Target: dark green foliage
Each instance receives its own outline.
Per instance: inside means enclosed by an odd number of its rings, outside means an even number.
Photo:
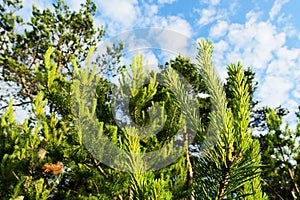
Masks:
[[[274,109],[267,107],[265,107],[257,111],[256,115],[261,121],[259,128],[268,132],[255,136],[261,142],[262,162],[264,166],[262,169],[263,186],[263,190],[269,194],[270,199],[296,199],[300,198],[299,185],[300,187],[299,166],[300,162],[299,142],[300,135],[299,115],[298,116],[298,123],[295,131],[289,130],[288,124],[282,129],[283,118],[287,113],[287,111],[281,107]]]
[[[179,56],[174,59],[176,60],[172,60],[169,62],[167,62],[165,67],[170,67],[174,69],[184,77],[193,88],[193,93],[196,95],[203,94],[207,94],[208,92],[207,86],[204,81],[202,75],[196,66],[196,64],[191,62],[189,58],[185,58],[181,56]],[[208,119],[208,115],[211,107],[210,103],[210,99],[209,97],[205,98],[202,98],[198,97],[199,104],[199,108],[202,121],[202,125],[207,128],[209,121],[207,121]]]
[[[207,92],[207,87],[204,82],[201,74],[198,70],[195,63],[190,62],[190,58],[185,58],[181,56],[178,56],[174,59],[176,60],[170,60],[170,62],[167,62],[165,66],[166,67],[171,67],[186,78],[189,83],[193,86],[193,89],[195,93],[200,93],[200,92],[204,93]]]
[[[114,85],[115,84],[110,83],[107,79],[101,78],[98,84],[97,91],[97,111],[96,109],[97,117],[100,122],[106,122],[104,123],[115,125],[114,117],[112,112],[113,112],[111,107],[112,99],[112,92]]]

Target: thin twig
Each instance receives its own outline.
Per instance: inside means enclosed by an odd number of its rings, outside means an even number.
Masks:
[[[100,172],[103,176],[104,175],[105,178],[108,179],[108,176],[98,163],[95,158],[94,160],[93,158],[93,161],[97,168]]]
[[[31,101],[27,101],[29,102],[23,102],[14,104],[11,106],[20,106],[31,103]],[[10,106],[8,105],[1,107],[0,110],[4,109]]]
[[[188,134],[187,129],[185,125],[185,134],[186,150],[186,160],[188,169],[188,173],[187,173],[188,175],[187,180],[188,178],[187,183],[187,187],[190,188],[193,182],[193,170],[190,158],[189,151],[189,132]],[[194,200],[195,199],[194,196],[194,192],[192,191],[190,196],[189,198],[190,200]]]
[[[262,182],[263,180],[264,185],[265,183],[267,187],[273,191],[276,196],[282,200],[284,200],[283,196],[282,198],[281,195],[276,192],[264,179],[261,179]]]
[[[295,181],[293,173],[289,167],[288,168],[288,172],[292,182],[293,186],[296,190],[298,196],[300,196],[300,191],[296,182]],[[279,147],[279,150],[285,164],[289,162],[285,159],[285,158],[282,148],[283,147]]]
[[[13,170],[12,172],[13,174],[18,181],[19,179],[19,178]]]

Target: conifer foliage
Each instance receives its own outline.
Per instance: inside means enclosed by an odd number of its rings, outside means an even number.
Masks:
[[[195,166],[196,170],[195,181],[196,182],[195,193],[199,198],[210,199],[238,198],[253,199],[266,199],[260,188],[260,165],[259,142],[252,139],[248,128],[250,117],[249,103],[250,97],[248,91],[247,81],[244,75],[244,71],[239,63],[236,65],[232,64],[228,66],[228,83],[232,97],[230,104],[226,100],[226,96],[221,83],[213,67],[212,60],[213,46],[208,42],[201,42],[198,57],[199,67],[208,86],[208,89],[211,96],[212,105],[214,106],[213,111],[210,116],[210,126],[208,131],[214,131],[218,133],[216,145],[209,151],[207,156],[198,159]]]
[[[92,16],[96,13],[95,4],[89,0],[82,4],[78,11],[71,11],[63,1],[59,0],[53,5],[54,9],[40,10],[34,6],[30,23],[24,21],[13,13],[23,7],[20,0],[4,0],[0,5],[0,29],[1,35],[0,64],[1,74],[0,85],[13,85],[18,89],[14,96],[4,93],[0,98],[0,199],[114,199],[118,200],[203,199],[284,199],[299,198],[299,151],[297,143],[299,139],[299,124],[294,134],[290,129],[281,130],[282,115],[269,108],[254,112],[253,107],[258,103],[252,98],[255,89],[254,74],[251,70],[243,68],[241,63],[227,65],[228,78],[224,84],[218,76],[212,62],[213,46],[211,42],[205,40],[199,41],[197,61],[192,64],[191,59],[179,56],[162,65],[160,72],[154,72],[147,69],[142,55],[136,55],[129,66],[120,66],[119,61],[123,44],[116,44],[107,48],[107,53],[98,57],[95,62],[91,62],[91,56],[95,49],[95,45],[103,36],[105,32],[103,28],[94,28]],[[30,111],[22,124],[15,119],[15,106],[23,106]],[[252,138],[252,126],[260,126],[263,121],[269,133]],[[16,31],[20,23],[30,28],[23,31]],[[113,83],[109,77],[119,77],[119,83]],[[83,60],[87,60],[88,66],[83,66]],[[207,98],[202,98],[200,94],[206,94]],[[196,133],[194,141],[191,133]]]

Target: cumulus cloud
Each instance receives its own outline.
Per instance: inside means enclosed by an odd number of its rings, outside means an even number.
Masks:
[[[218,5],[220,2],[220,0],[203,0],[204,3],[211,5]]]
[[[272,74],[270,75],[278,74],[282,76],[290,76],[292,72],[294,74],[295,74],[300,72],[299,64],[300,62],[300,49],[289,49],[285,46],[281,48],[276,52],[277,59],[274,59],[269,65],[267,70],[267,74]]]
[[[273,20],[280,11],[284,5],[285,4],[289,2],[291,0],[275,0],[275,1],[269,13],[270,19]]]
[[[210,28],[209,36],[215,39],[215,51],[214,60],[219,69],[225,74],[224,67],[227,63],[241,61],[246,66],[251,66],[256,73],[256,77],[259,82],[259,87],[256,93],[256,97],[261,101],[261,105],[267,105],[271,107],[276,107],[280,105],[289,109],[292,113],[286,118],[291,124],[294,118],[293,114],[296,110],[300,99],[300,71],[300,48],[292,48],[288,47],[286,42],[291,33],[284,31],[290,28],[288,24],[283,23],[281,27],[276,26],[271,19],[277,16],[283,4],[276,2],[270,12],[270,19],[262,20],[261,13],[256,11],[251,11],[246,14],[246,23],[229,23],[221,20]],[[298,30],[293,29],[293,35],[299,34]],[[214,16],[218,15],[214,12]]]
[[[134,52],[130,52],[123,54],[125,55],[121,57],[121,64],[129,66],[132,62],[134,56],[138,55],[142,55],[143,57],[143,65],[147,65],[148,69],[153,69],[153,68],[157,69],[159,63],[158,59],[154,53],[153,52],[146,49],[144,49]]]
[[[98,5],[98,7],[101,11],[101,15],[108,18],[110,22],[114,22],[116,26],[118,23],[120,27],[121,26],[128,27],[133,26],[134,22],[136,21],[139,14],[140,10],[138,6],[138,1],[136,0],[111,0],[109,1],[97,1]]]
[[[137,1],[131,0],[125,2],[121,1],[114,0],[112,1],[99,3],[99,8],[102,13],[99,18],[104,17],[104,20],[108,22],[105,26],[109,36],[109,40],[113,36],[117,36],[137,28],[136,31],[140,28],[158,28],[166,30],[161,32],[154,31],[153,35],[145,32],[143,36],[146,40],[143,41],[135,32],[129,35],[124,34],[126,38],[122,39],[125,43],[125,51],[127,55],[125,60],[127,64],[134,55],[129,56],[130,51],[142,53],[151,66],[155,66],[158,62],[158,60],[163,63],[172,57],[173,58],[179,53],[182,55],[188,55],[188,49],[191,45],[188,44],[188,38],[192,36],[192,29],[190,23],[182,17],[171,15],[163,16],[158,14],[160,9],[162,8],[162,4],[171,3],[176,1],[159,0],[159,4],[155,4],[151,1],[146,3],[138,4]],[[148,48],[152,48],[152,51],[161,48],[163,49],[158,58],[158,54],[143,51]],[[130,9],[124,15],[123,11],[126,6]],[[122,9],[121,13],[115,10],[115,7],[119,7]],[[120,2],[121,2],[127,5],[125,6],[119,6]],[[175,34],[171,34],[173,30]],[[151,42],[148,41],[150,37]]]
[[[297,99],[300,100],[300,84],[296,85],[293,92],[292,91],[292,95]]]
[[[237,0],[232,0],[230,3],[229,9],[230,13],[233,13],[238,9],[239,5],[239,1]]]
[[[215,43],[214,44],[214,49],[213,60],[220,76],[223,81],[224,81],[227,76],[227,65],[225,64],[229,64],[224,62],[224,61],[228,60],[226,59],[226,55],[224,52],[228,51],[229,45],[225,40],[221,40]]]
[[[285,43],[286,37],[285,33],[282,32],[278,33],[275,26],[267,21],[257,21],[258,16],[252,12],[249,14],[248,12],[248,21],[244,24],[230,24],[227,37],[230,43],[233,47],[233,51],[229,52],[229,58],[233,60],[240,59],[249,65],[255,68],[265,68],[269,62],[273,59],[273,53],[279,49]]]
[[[147,37],[151,40],[152,44],[152,47],[156,42],[159,46],[159,50],[160,49],[166,53],[171,55],[171,57],[176,56],[174,55],[179,55],[191,57],[195,57],[196,44],[188,35],[178,31],[171,26],[165,26],[167,27],[162,27],[164,30],[159,29],[155,30],[156,29],[150,30],[150,34]],[[163,57],[167,57],[166,55]]]
[[[171,4],[175,2],[177,0],[158,0],[158,3],[161,4]]]
[[[106,22],[106,28],[109,35],[116,35],[119,33],[137,28],[157,27],[172,30],[178,32],[187,36],[191,36],[192,34],[191,26],[188,21],[179,16],[174,15],[166,16],[162,16],[158,14],[160,8],[162,7],[158,4],[151,3],[145,3],[139,4],[137,0],[113,0],[111,1],[104,1],[98,2],[98,6],[101,12],[99,18],[103,17]],[[159,3],[161,4],[168,3],[172,3],[176,0],[160,0]]]
[[[162,32],[160,35],[156,35],[158,39],[159,37],[160,43],[164,48],[173,49],[171,50],[178,53],[181,52],[185,52],[182,54],[187,54],[187,50],[188,46],[187,41],[192,35],[192,29],[190,24],[184,19],[178,16],[169,16],[165,17],[159,16],[155,16],[150,19],[149,18],[145,19],[145,23],[148,27],[152,27],[161,28],[166,30],[166,32]],[[174,31],[174,34],[170,34],[172,33],[169,31]],[[159,34],[156,31],[155,34]]]
[[[219,19],[223,18],[224,19],[226,17],[227,13],[226,9],[221,9],[219,6],[219,5],[221,1],[219,0],[201,0],[201,3],[207,4],[208,5],[204,8],[198,9],[200,8],[194,8],[194,11],[200,15],[200,17],[197,24],[199,25],[203,25],[204,26],[212,23]]]
[[[220,0],[212,0],[210,1],[212,5],[218,5],[220,2]]]
[[[170,16],[168,17],[161,17],[157,18],[157,21],[153,23],[154,26],[164,28],[175,31],[189,37],[192,35],[192,30],[190,24],[184,19],[180,17],[176,16]]]
[[[266,76],[265,80],[260,89],[259,92],[258,96],[261,100],[261,104],[263,105],[267,105],[271,107],[276,107],[281,105],[286,102],[290,99],[289,94],[290,90],[294,87],[292,81],[280,76]]]
[[[80,9],[80,5],[85,3],[85,0],[75,0],[77,1],[71,0],[65,0],[66,4],[71,8],[69,9],[77,11]]]
[[[227,32],[228,28],[228,23],[226,21],[220,20],[216,25],[211,27],[209,35],[212,37],[217,38],[224,36]]]
[[[158,12],[159,7],[158,5],[148,4],[144,4],[144,10],[143,15],[147,17],[151,17],[157,14]]]
[[[218,18],[217,12],[215,8],[208,8],[206,9],[202,9],[200,12],[200,18],[198,22],[199,25],[206,25],[214,21]]]

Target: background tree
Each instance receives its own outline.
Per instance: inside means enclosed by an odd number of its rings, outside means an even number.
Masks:
[[[288,122],[283,128],[283,117],[288,113],[287,110],[280,107],[273,109],[265,107],[256,111],[256,121],[261,123],[256,123],[256,127],[263,132],[255,136],[260,140],[261,146],[263,166],[262,170],[263,186],[263,190],[269,194],[270,199],[299,199],[299,187],[300,183],[299,172],[299,138],[300,134],[299,130],[299,115],[297,112],[297,123],[296,130],[292,131],[289,127]]]
[[[91,0],[87,0],[83,3],[78,11],[71,11],[63,0],[59,0],[53,4],[54,10],[52,11],[48,8],[44,10],[39,10],[34,4],[30,22],[26,22],[19,16],[14,14],[22,8],[22,2],[19,0],[3,0],[0,5],[1,12],[0,17],[1,22],[0,31],[2,36],[0,40],[1,49],[0,54],[0,68],[2,72],[1,79],[5,80],[5,83],[15,86],[17,90],[12,96],[15,100],[14,105],[24,105],[29,104],[31,98],[35,96],[42,86],[45,89],[45,84],[39,77],[40,73],[45,74],[46,70],[43,62],[45,53],[50,47],[53,48],[52,57],[57,65],[55,74],[61,74],[70,81],[73,74],[73,67],[71,63],[71,58],[74,57],[77,62],[84,61],[90,48],[98,43],[105,34],[105,30],[101,27],[95,28],[93,18],[96,12],[96,6]],[[113,71],[117,69],[116,65],[121,55],[122,44],[108,47],[106,56],[99,58],[106,66],[99,65],[99,69],[109,71]],[[45,95],[49,99],[48,103],[51,111],[55,108],[57,113],[67,115],[65,106],[63,111],[59,105],[67,101],[66,97],[54,98],[55,94],[48,91]],[[8,99],[7,95],[12,93],[11,92],[2,94],[1,99],[2,107],[6,107]],[[61,89],[67,90],[67,83],[62,83],[56,86],[61,86]]]
[[[201,125],[203,128],[203,130],[206,130],[208,126],[209,122],[208,117],[210,110],[211,106],[210,99],[208,92],[207,86],[204,81],[202,75],[199,71],[195,63],[190,62],[190,58],[186,58],[179,55],[173,60],[171,60],[161,67],[163,69],[170,67],[174,69],[179,73],[191,84],[192,88],[193,91],[190,92],[197,96],[197,98],[199,103],[199,109],[201,121]],[[197,139],[202,140],[200,138],[196,138],[197,141]],[[200,95],[204,95],[204,97],[202,96]]]

